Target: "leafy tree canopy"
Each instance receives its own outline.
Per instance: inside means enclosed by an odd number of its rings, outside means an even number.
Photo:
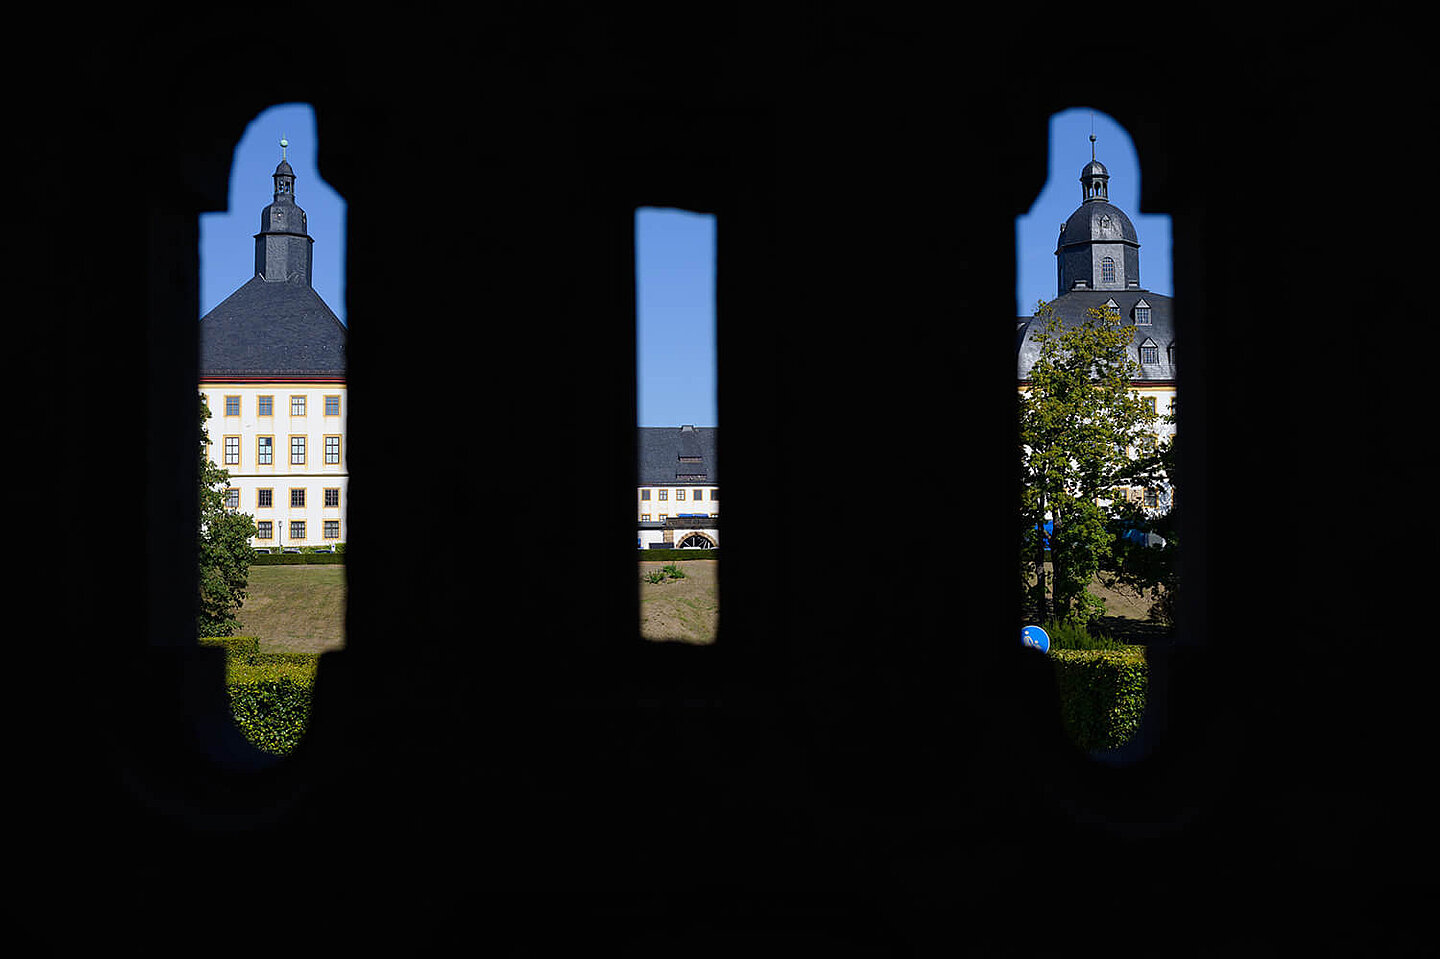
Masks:
[[[252,554],[249,541],[256,531],[252,516],[225,507],[225,492],[229,482],[229,472],[210,461],[206,451],[209,440],[205,424],[211,415],[205,396],[200,394],[201,441],[199,450],[200,470],[200,517],[198,543],[199,580],[199,606],[197,618],[197,635],[202,636],[231,636],[237,625],[237,613],[243,604],[248,586],[248,572]]]
[[[1088,590],[1094,575],[1111,556],[1117,508],[1100,504],[1116,487],[1138,484],[1146,475],[1148,459],[1133,452],[1151,447],[1157,415],[1130,387],[1140,368],[1127,354],[1134,332],[1113,309],[1091,308],[1082,322],[1064,325],[1048,303],[1040,300],[1035,315],[1042,328],[1033,338],[1041,350],[1018,401],[1023,485],[1021,501],[1023,576],[1027,583],[1032,573],[1037,581],[1032,594],[1039,616],[1087,622],[1103,612],[1103,602]],[[1049,538],[1052,582],[1047,592],[1044,525],[1053,524]]]

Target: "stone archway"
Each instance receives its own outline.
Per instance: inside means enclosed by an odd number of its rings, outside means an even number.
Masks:
[[[689,548],[708,549],[715,548],[715,543],[713,539],[705,533],[699,532],[690,532],[683,537],[677,545],[677,548],[685,549]]]

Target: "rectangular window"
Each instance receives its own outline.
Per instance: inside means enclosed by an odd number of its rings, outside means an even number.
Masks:
[[[643,522],[650,522],[651,518],[650,514],[646,513],[642,513],[639,519]]]
[[[657,499],[660,501],[668,501],[668,489],[661,489],[657,491]]]
[[[1155,397],[1142,397],[1142,402],[1146,409],[1152,414],[1156,412],[1156,404],[1157,402]]]
[[[256,522],[257,529],[256,538],[262,540],[269,540],[273,538],[273,522],[268,520]]]
[[[306,413],[306,397],[303,395],[292,395],[290,398],[290,414],[293,416],[304,416]]]
[[[306,492],[304,488],[292,488],[290,491],[290,506],[293,508],[303,508],[305,505],[305,494]]]
[[[686,490],[682,488],[676,490],[676,501],[684,501],[686,498]]]
[[[327,488],[323,490],[324,498],[324,506],[328,508],[337,508],[340,504],[340,492],[339,488]]]
[[[651,489],[645,488],[640,490],[640,501],[651,501]]]
[[[340,412],[340,397],[337,395],[326,395],[324,398],[324,415],[329,416],[338,416]]]
[[[273,416],[273,395],[262,395],[257,397],[257,416]]]
[[[239,452],[240,436],[224,436],[224,461],[225,465],[238,465],[240,462],[240,454]]]
[[[225,413],[226,416],[240,416],[240,406],[241,398],[237,395],[228,395],[224,397]]]
[[[710,501],[718,501],[718,489],[713,488],[709,490],[710,494]]]
[[[1150,307],[1135,307],[1135,323],[1137,326],[1144,325],[1152,325]]]
[[[257,436],[257,463],[260,465],[273,465],[273,436]]]
[[[704,497],[704,489],[697,489],[693,491],[693,498],[696,502],[703,501]]]
[[[238,488],[229,488],[225,491],[224,504],[226,508],[234,510],[239,508],[239,504],[240,494]]]
[[[271,508],[273,505],[273,493],[272,489],[266,488],[257,490],[257,508]]]
[[[324,437],[325,451],[325,464],[340,464],[340,436],[336,435],[328,435]]]
[[[340,534],[340,524],[339,520],[325,520],[323,524],[323,535],[325,539],[338,539]]]
[[[289,538],[293,541],[305,540],[306,535],[306,525],[305,521],[290,521],[289,526]]]
[[[306,436],[292,436],[290,439],[291,450],[290,461],[291,465],[305,465],[306,461]]]
[[[1140,348],[1140,362],[1143,364],[1158,364],[1158,347],[1153,345],[1145,345]]]

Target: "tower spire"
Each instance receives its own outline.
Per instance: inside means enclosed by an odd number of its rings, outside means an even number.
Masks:
[[[309,281],[312,260],[311,251],[313,240],[308,234],[306,213],[295,203],[294,192],[295,173],[288,161],[288,139],[281,137],[280,142],[282,157],[273,173],[274,187],[273,202],[262,211],[260,232],[255,235],[256,246],[255,271],[268,282]]]

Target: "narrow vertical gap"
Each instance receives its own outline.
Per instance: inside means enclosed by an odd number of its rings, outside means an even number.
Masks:
[[[344,547],[348,535],[347,396],[345,357],[344,201],[318,174],[316,120],[310,104],[283,104],[264,110],[248,125],[236,149],[231,171],[228,211],[201,215],[200,403],[206,440],[201,484],[200,609],[196,627],[201,643],[227,649],[226,681],[236,725],[262,752],[284,756],[298,745],[308,722],[310,692],[321,653],[344,648],[346,597]]]
[[[640,601],[640,635],[647,640],[710,644],[716,640],[719,624],[720,480],[716,455],[719,429],[716,383],[716,216],[682,210],[642,207],[635,212],[638,450],[636,508]]]
[[[1176,330],[1171,292],[1170,217],[1139,214],[1140,170],[1132,139],[1114,119],[1084,107],[1057,113],[1050,120],[1049,180],[1026,216],[1017,218],[1017,335],[1022,469],[1020,566],[1026,619],[1020,641],[1046,650],[1055,665],[1066,732],[1077,745],[1094,757],[1124,761],[1146,720],[1152,651],[1171,642],[1177,628],[1179,483],[1174,461],[1178,414]],[[1091,348],[1070,335],[1087,326],[1116,336],[1109,358],[1102,352],[1076,376],[1064,360]],[[1103,391],[1074,389],[1096,370],[1112,370],[1114,390],[1104,402],[1091,402]],[[1088,447],[1080,441],[1097,421],[1107,423],[1105,444]]]

